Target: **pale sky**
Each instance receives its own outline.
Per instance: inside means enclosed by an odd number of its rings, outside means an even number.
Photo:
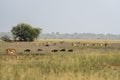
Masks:
[[[105,34],[109,33],[116,34],[120,34],[120,0],[0,0],[0,32],[9,32],[12,28],[12,27],[17,25],[18,24],[23,22],[31,25],[35,27],[39,27],[43,29],[43,33],[59,32],[62,33],[76,33],[74,32],[81,33],[101,33]]]

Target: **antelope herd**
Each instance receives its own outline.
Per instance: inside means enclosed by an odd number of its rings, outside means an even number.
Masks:
[[[67,53],[65,52],[71,53],[76,51],[75,47],[77,47],[79,49],[81,47],[85,47],[85,48],[89,47],[87,48],[94,47],[106,48],[111,45],[107,43],[91,43],[77,42],[68,42],[62,41],[58,42],[43,42],[45,43],[40,42],[32,43],[33,42],[30,43],[24,42],[27,43],[28,46],[32,46],[29,48],[23,47],[25,46],[27,45],[23,45],[19,47],[19,46],[20,45],[25,43],[23,43],[17,42],[16,44],[18,47],[16,48],[17,47],[13,48],[7,48],[6,51],[7,54],[10,55],[16,56],[17,59],[17,53],[20,51],[17,51],[18,49],[22,47],[24,48],[23,52],[21,53],[31,53],[29,54],[33,53],[36,49],[36,52],[39,53],[41,53],[46,51],[47,48],[48,50],[48,52],[57,53],[58,52],[59,53],[63,53],[61,52]],[[33,51],[32,47],[33,48],[35,49],[34,51]]]
[[[49,49],[49,52],[74,52],[75,51],[73,47],[79,47],[77,48],[82,47],[95,47],[93,46],[97,47],[95,46],[104,47],[104,48],[110,45],[107,43],[85,43],[81,42],[83,43],[79,42],[68,42],[70,43],[63,41],[59,41],[61,42],[48,42],[44,43],[46,42],[42,43],[35,43],[36,46],[43,46],[48,48],[52,46],[53,47]],[[7,55],[8,54],[16,55],[16,50],[12,48],[7,48],[6,51]],[[30,48],[26,48],[26,50],[25,48],[23,52],[26,53],[32,53],[32,50]],[[44,52],[45,50],[46,49],[39,48],[35,50],[38,52]],[[20,45],[22,43],[17,42],[16,45]],[[70,47],[66,48],[63,47],[67,45],[70,45],[68,46]],[[60,48],[57,47],[58,46],[60,46]],[[58,48],[56,49],[55,50],[56,47]]]

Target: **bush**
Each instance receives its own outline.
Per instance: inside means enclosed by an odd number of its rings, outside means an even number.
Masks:
[[[4,35],[4,37],[3,35],[1,39],[4,41],[9,42],[10,41],[10,37],[6,35]]]

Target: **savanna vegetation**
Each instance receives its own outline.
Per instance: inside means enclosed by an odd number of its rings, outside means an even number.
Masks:
[[[41,80],[79,80],[119,80],[120,78],[120,54],[118,53],[103,53],[105,54],[99,53],[93,53],[91,52],[90,54],[86,53],[82,53],[68,54],[70,53],[62,54],[55,54],[37,55],[19,55],[19,59],[17,59],[17,60],[10,56],[6,55],[1,55],[0,68],[0,79],[3,80]]]
[[[104,40],[99,41],[95,40],[48,40],[39,40],[41,41],[27,42],[13,42],[11,43],[0,41],[0,80],[119,80],[120,78],[120,51],[119,44],[120,46],[120,41]],[[11,47],[16,49],[17,54],[18,58],[16,59],[17,58],[13,55],[7,55],[4,50],[8,47]],[[66,50],[69,49],[73,49],[73,52],[69,52],[67,51],[63,52],[57,51],[59,52],[51,52],[51,50],[56,49],[56,46],[58,50],[62,49],[62,48]],[[24,50],[28,49],[28,48],[32,51],[30,52],[24,52]],[[38,48],[42,49],[44,51],[37,51]],[[105,46],[105,44],[106,43],[109,45]],[[99,44],[104,44],[102,45],[97,45]],[[50,46],[46,46],[46,44],[48,45]]]

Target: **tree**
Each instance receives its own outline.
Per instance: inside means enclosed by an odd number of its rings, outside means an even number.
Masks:
[[[2,40],[8,42],[10,41],[10,37],[6,35],[4,35],[3,37],[2,35]]]
[[[11,31],[13,35],[15,40],[19,39],[17,40],[21,41],[32,41],[38,37],[41,32],[42,29],[38,28],[34,28],[30,25],[25,23],[21,23],[13,27]]]

